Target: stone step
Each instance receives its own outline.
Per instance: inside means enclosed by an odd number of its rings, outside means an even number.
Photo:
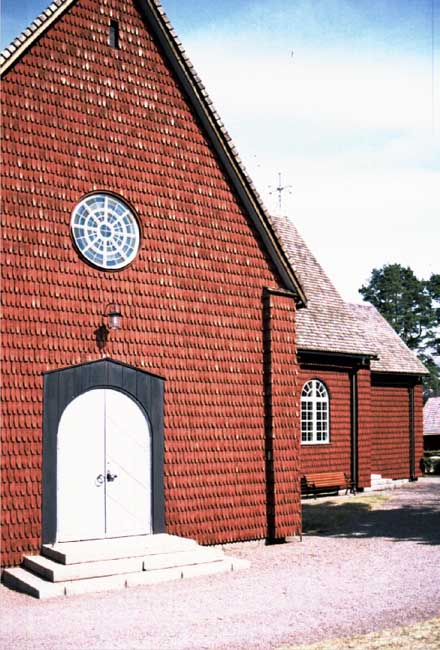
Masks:
[[[236,570],[249,567],[248,561],[227,557],[220,547],[201,547],[195,541],[165,534],[136,537],[61,543],[43,546],[41,555],[25,556],[23,566],[4,570],[2,574],[2,581],[8,587],[31,595],[38,598],[47,598],[68,595],[112,590],[139,585],[146,585],[166,581]]]
[[[364,489],[368,492],[373,491],[381,491],[390,490],[408,483],[408,479],[395,479],[383,477],[379,474],[371,474],[371,486]]]
[[[135,557],[141,557],[161,553],[170,553],[197,548],[197,543],[193,540],[170,535],[164,534],[149,535],[118,538],[112,538],[101,540],[92,540],[73,542],[61,542],[50,545],[43,545],[41,551],[43,555],[63,564],[74,564],[84,562],[90,562],[102,560],[111,560]]]
[[[219,549],[213,548],[197,547],[189,546],[188,550],[128,558],[123,558],[111,560],[89,561],[75,563],[61,564],[43,555],[25,556],[23,561],[24,567],[47,580],[54,582],[68,581],[122,574],[163,569],[188,565],[203,564],[222,560],[225,556]]]
[[[120,559],[70,564],[61,564],[47,557],[40,555],[34,556],[25,556],[23,560],[23,566],[33,573],[48,581],[55,582],[61,582],[108,576],[129,573],[143,570],[143,558],[124,558]]]
[[[41,599],[79,594],[118,590],[129,587],[145,585],[193,577],[239,570],[250,566],[247,561],[239,559],[223,557],[223,559],[211,562],[143,571],[114,575],[57,582],[50,582],[21,567],[17,567],[4,570],[2,576],[3,583],[8,587]]]
[[[43,599],[65,595],[65,588],[63,583],[55,583],[49,582],[21,567],[14,567],[9,569],[5,569],[2,573],[2,582],[11,589],[30,595],[34,597]]]
[[[143,558],[143,570],[148,571],[173,567],[197,565],[202,565],[207,563],[218,562],[226,558],[223,552],[220,548],[206,547],[196,547],[195,550],[180,551],[175,553],[170,553],[155,555],[150,555]]]

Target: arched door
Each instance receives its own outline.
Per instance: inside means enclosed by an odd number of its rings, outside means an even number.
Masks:
[[[107,388],[91,390],[78,396],[65,408],[59,423],[57,441],[57,541],[66,541],[145,534],[152,533],[151,508],[151,435],[149,423],[143,411],[130,397],[119,391]]]

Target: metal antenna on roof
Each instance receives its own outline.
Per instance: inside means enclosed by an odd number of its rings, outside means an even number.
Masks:
[[[269,194],[273,194],[274,191],[278,193],[278,207],[281,212],[282,204],[282,194],[286,189],[290,195],[291,193],[290,189],[294,186],[290,185],[282,185],[281,174],[279,171],[278,176],[278,185],[277,187],[269,186],[270,191]]]

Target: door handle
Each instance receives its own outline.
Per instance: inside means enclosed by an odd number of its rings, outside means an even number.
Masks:
[[[99,474],[96,478],[95,481],[95,485],[98,487],[102,485],[104,483],[105,479],[104,475],[103,474]]]
[[[117,477],[117,475],[115,474],[111,474],[110,470],[108,470],[106,476],[107,483],[108,482],[113,482]]]

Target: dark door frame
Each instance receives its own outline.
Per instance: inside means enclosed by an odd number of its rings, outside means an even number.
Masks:
[[[43,422],[42,496],[42,543],[47,544],[55,543],[57,532],[57,455],[58,429],[61,416],[68,404],[83,393],[96,388],[106,388],[118,390],[126,394],[139,404],[147,416],[151,426],[152,448],[152,520],[153,534],[165,532],[164,465],[164,379],[150,373],[110,359],[100,360],[44,373]]]

